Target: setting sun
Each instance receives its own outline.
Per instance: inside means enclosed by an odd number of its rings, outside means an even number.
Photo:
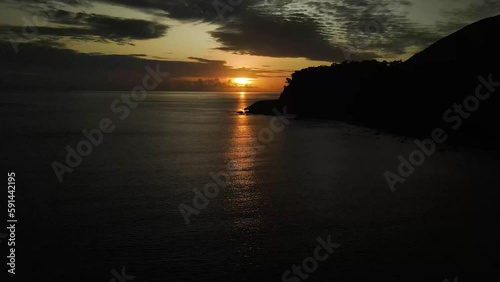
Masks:
[[[236,83],[243,86],[249,84],[250,81],[252,81],[248,78],[241,77],[239,78],[235,78],[234,81]]]

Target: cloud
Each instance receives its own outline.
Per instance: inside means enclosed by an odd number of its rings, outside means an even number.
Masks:
[[[169,18],[181,20],[212,20],[217,16],[213,5],[213,1],[197,0],[171,0],[167,1],[157,0],[142,1],[130,0],[103,0],[102,2],[145,10],[159,10],[165,12]]]
[[[226,64],[226,61],[220,60],[212,60],[203,58],[193,57],[188,57],[188,59],[191,59],[202,63],[217,64],[223,65]]]
[[[217,49],[227,51],[239,54],[245,54],[275,57],[291,57],[295,58],[302,57],[313,60],[324,61],[345,61],[347,58],[340,46],[336,46],[331,42],[327,40],[321,32],[321,27],[318,22],[302,14],[287,18],[280,16],[261,13],[246,13],[238,16],[238,18],[227,23],[216,30],[210,33],[222,46]],[[353,59],[360,60],[376,58],[377,54],[370,52],[353,54]]]
[[[221,46],[217,49],[240,54],[247,54],[264,56],[297,58],[302,57],[314,60],[339,62],[347,59],[360,60],[380,58],[387,54],[403,54],[408,46],[425,46],[438,37],[427,29],[410,22],[405,16],[404,10],[412,4],[407,0],[341,0],[337,1],[315,0],[244,0],[238,1],[218,0],[218,2],[202,0],[172,0],[168,1],[158,0],[143,1],[127,0],[101,0],[96,2],[100,2],[148,11],[154,13],[160,11],[170,18],[185,21],[200,21],[217,23],[220,27],[211,34]],[[365,31],[368,23],[375,20],[382,25],[383,34],[370,34],[368,39]],[[216,6],[223,10],[224,21],[220,21]],[[71,4],[89,5],[92,1],[71,2]],[[350,48],[350,56],[344,53],[345,48]],[[407,34],[412,34],[411,40],[406,42]],[[41,0],[47,2],[51,0]]]
[[[255,86],[250,84],[243,86],[233,82],[230,78],[226,81],[222,81],[216,78],[214,79],[208,79],[186,80],[173,80],[169,83],[171,87],[177,89],[182,89],[188,91],[254,91],[259,89]]]
[[[53,7],[62,3],[70,6],[79,7],[89,7],[97,3],[103,3],[130,8],[164,16],[183,21],[219,21],[219,15],[214,4],[216,2],[226,4],[231,8],[231,12],[226,15],[237,13],[254,2],[264,1],[266,0],[241,0],[238,5],[231,5],[229,1],[234,2],[238,2],[238,0],[150,0],[146,1],[132,0],[17,0],[18,3],[34,4],[39,7]],[[0,2],[11,2],[14,0],[0,0]]]
[[[465,7],[453,8],[442,11],[443,20],[439,22],[437,28],[441,33],[448,34],[458,30],[467,25],[479,20],[489,17],[495,16],[500,14],[500,2],[496,0],[482,0],[469,3]]]
[[[210,34],[222,45],[217,49],[240,54],[246,54],[277,57],[302,57],[314,60],[339,62],[347,59],[356,60],[364,60],[380,58],[391,58],[406,54],[409,47],[424,48],[440,38],[441,34],[437,31],[409,20],[408,11],[412,4],[407,0],[341,0],[337,1],[317,0],[269,0],[267,1],[253,1],[249,7],[235,15],[231,21],[226,22]],[[346,49],[350,54],[345,54]]]
[[[431,28],[410,20],[408,16],[413,1],[403,0],[350,0],[328,1],[319,0],[306,2],[306,6],[310,9],[310,17],[321,23],[324,28],[322,32],[338,44],[345,44],[361,52],[374,52],[384,57],[392,57],[406,53],[409,47],[425,48],[440,37],[439,33]]]
[[[50,26],[36,27],[35,31],[38,37],[49,37],[57,39],[60,37],[67,37],[73,39],[88,41],[107,41],[125,44],[131,44],[130,42],[134,40],[141,40],[152,39],[162,37],[167,33],[168,26],[151,21],[132,19],[119,18],[101,15],[82,13],[74,13],[62,10],[55,10],[47,13],[48,19],[52,23],[59,24],[62,26]],[[0,26],[0,33],[5,34],[12,33],[21,34],[23,30],[23,26]]]
[[[98,2],[141,10],[149,13],[183,21],[216,23],[220,28],[210,33],[220,45],[217,49],[238,54],[247,54],[264,56],[297,58],[302,57],[314,60],[339,62],[348,58],[342,50],[349,49],[353,60],[392,58],[407,54],[408,50],[423,49],[441,37],[471,22],[495,13],[500,13],[500,4],[495,0],[464,0],[460,1],[442,0],[452,3],[459,2],[463,8],[443,11],[443,22],[435,26],[427,26],[413,20],[409,13],[417,0],[233,0],[150,0],[146,1],[126,0],[57,0],[20,0],[26,3],[45,3],[46,8],[61,2],[75,6],[88,6]],[[84,19],[86,28],[91,30],[90,34],[81,34],[85,31],[70,29],[76,28],[72,22],[81,20],[74,16],[66,22],[71,25],[69,30],[43,30],[49,34],[77,32],[75,37],[79,39],[108,40],[126,44],[133,39],[152,38],[166,32],[166,27],[150,22],[134,23],[130,21],[122,22],[107,18]],[[225,6],[224,21],[220,21],[214,2]],[[413,13],[423,13],[413,8]]]
[[[16,56],[10,42],[0,41],[0,84],[6,88],[53,89],[109,90],[129,90],[141,83],[145,73],[145,67],[159,65],[161,70],[171,73],[168,78],[178,80],[196,78],[257,77],[259,70],[240,68],[236,69],[226,65],[220,61],[216,61],[198,58],[196,62],[153,60],[135,55],[121,55],[87,54],[81,53],[71,50],[40,43],[21,43],[18,47],[20,51]],[[158,90],[170,89],[167,80],[167,84],[161,85]]]

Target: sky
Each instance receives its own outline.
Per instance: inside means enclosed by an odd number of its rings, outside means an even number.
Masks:
[[[2,62],[0,83],[20,87],[74,89],[124,89],[130,87],[145,73],[144,67],[160,64],[162,70],[170,73],[166,89],[187,90],[218,90],[281,91],[287,78],[295,70],[312,66],[329,65],[347,60],[405,60],[439,39],[475,21],[500,14],[500,0],[290,0],[59,0],[0,0],[0,58]]]

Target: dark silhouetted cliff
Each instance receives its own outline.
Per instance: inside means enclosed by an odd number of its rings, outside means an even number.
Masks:
[[[357,123],[391,132],[416,136],[430,136],[432,129],[441,127],[451,134],[454,140],[461,143],[472,143],[491,146],[499,143],[500,137],[497,127],[499,117],[500,73],[500,39],[497,35],[500,28],[500,16],[495,16],[472,24],[440,40],[426,49],[404,62],[379,62],[375,61],[349,62],[327,66],[307,68],[293,73],[278,101],[271,103],[255,104],[247,108],[250,113],[271,114],[271,106],[280,108],[287,107],[287,112],[296,114],[300,117],[325,118]]]

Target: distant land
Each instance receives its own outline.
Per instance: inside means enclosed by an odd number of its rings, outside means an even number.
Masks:
[[[500,137],[498,126],[500,110],[499,105],[500,85],[500,41],[498,34],[500,27],[500,15],[478,21],[442,39],[405,61],[381,62],[376,61],[348,62],[326,66],[306,68],[293,73],[278,100],[260,101],[246,108],[248,113],[273,115],[273,109],[281,110],[286,107],[287,113],[296,114],[300,118],[310,118],[331,119],[359,124],[393,133],[419,137],[429,137],[434,128],[442,128],[449,132],[454,142],[467,145],[475,145],[499,149]]]

